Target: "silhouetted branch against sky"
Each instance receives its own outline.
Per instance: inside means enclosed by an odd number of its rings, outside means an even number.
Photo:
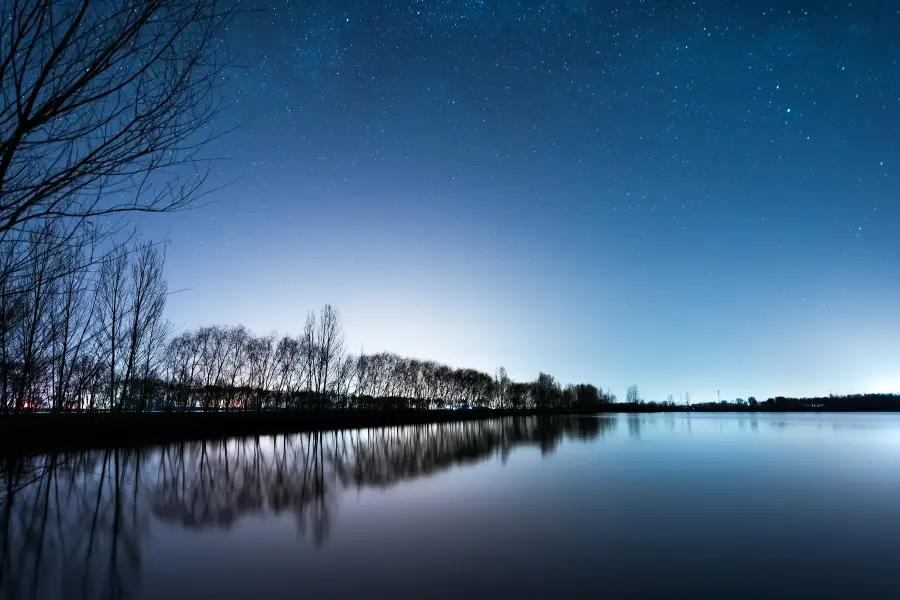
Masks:
[[[0,232],[36,220],[65,217],[84,218],[130,211],[170,211],[186,207],[200,190],[208,168],[198,153],[211,135],[210,126],[220,107],[216,91],[224,64],[219,37],[230,13],[224,3],[213,0],[149,0],[137,3],[120,0],[57,2],[50,0],[7,0],[2,6],[0,69]]]

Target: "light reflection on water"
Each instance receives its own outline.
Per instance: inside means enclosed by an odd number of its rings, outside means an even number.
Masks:
[[[900,544],[900,416],[873,414],[645,414],[590,417],[524,418],[185,443],[144,450],[123,449],[6,460],[0,469],[0,598],[361,597],[701,597],[898,597]]]

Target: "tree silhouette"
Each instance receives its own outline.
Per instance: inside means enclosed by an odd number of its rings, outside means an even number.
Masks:
[[[89,218],[131,211],[159,212],[182,209],[198,197],[206,170],[198,152],[210,137],[207,128],[220,109],[215,89],[220,84],[224,60],[218,36],[230,13],[223,4],[212,0],[149,0],[137,4],[125,0],[60,2],[48,0],[12,0],[4,5],[4,18],[0,24],[0,182],[0,233],[13,233],[31,222],[66,218],[70,228],[59,231],[64,239]]]
[[[631,385],[627,388],[626,395],[626,403],[631,404],[637,404],[641,402],[639,391],[637,385]]]

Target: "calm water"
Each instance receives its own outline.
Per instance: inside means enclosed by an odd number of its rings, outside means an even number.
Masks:
[[[900,598],[900,415],[700,415],[694,414],[503,420],[180,444],[139,452],[122,450],[51,456],[2,464],[1,499],[0,598],[372,598],[779,597]]]

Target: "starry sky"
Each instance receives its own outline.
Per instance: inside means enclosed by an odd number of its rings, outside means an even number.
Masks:
[[[202,208],[147,223],[149,235],[168,235],[167,267],[170,289],[189,288],[170,297],[168,316],[178,328],[242,323],[257,332],[300,333],[307,311],[329,303],[340,309],[350,351],[388,351],[491,372],[504,365],[514,379],[529,380],[545,369],[564,383],[590,381],[624,397],[626,385],[637,383],[646,399],[689,394],[693,402],[723,398],[900,390],[900,34],[899,0],[337,0],[244,2],[249,11],[230,27],[225,41],[235,60],[223,92],[222,129],[232,127],[209,151],[220,159],[211,184],[229,184],[211,194]]]

